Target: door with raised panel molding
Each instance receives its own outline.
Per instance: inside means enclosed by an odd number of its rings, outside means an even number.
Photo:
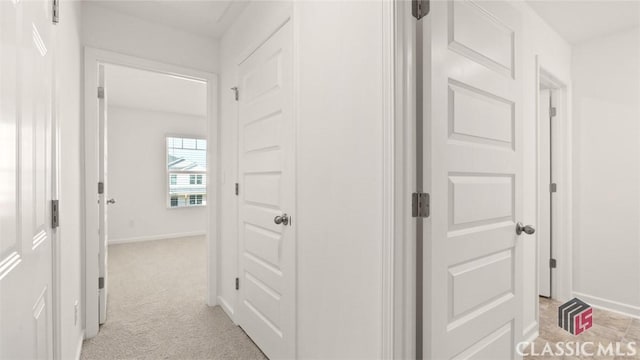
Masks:
[[[32,0],[28,1],[0,1],[0,359],[49,359],[53,358],[52,321],[52,240],[51,213],[53,157],[52,101],[53,89],[53,44],[52,3],[47,0]]]
[[[506,1],[463,1],[432,1],[430,14],[423,19],[423,40],[426,51],[424,59],[424,150],[424,168],[425,190],[431,194],[431,216],[424,222],[423,354],[423,359],[517,359],[515,344],[521,336],[522,301],[521,241],[529,241],[516,233],[517,222],[522,221],[522,101],[521,14]]]
[[[239,294],[237,308],[237,322],[270,359],[295,358],[295,243],[294,122],[292,107],[292,42],[291,25],[288,21],[239,65],[239,229]]]

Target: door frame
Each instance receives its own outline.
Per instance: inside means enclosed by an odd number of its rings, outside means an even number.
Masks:
[[[411,1],[394,0],[392,9],[385,10],[392,17],[393,23],[386,33],[395,34],[391,48],[394,55],[391,66],[393,81],[391,85],[395,94],[390,128],[385,123],[385,130],[393,135],[390,144],[385,143],[385,154],[389,153],[392,159],[391,168],[384,170],[393,172],[393,179],[388,179],[393,189],[393,193],[389,195],[394,208],[390,217],[392,229],[391,249],[384,248],[392,253],[391,263],[385,268],[392,280],[389,287],[385,286],[385,291],[391,291],[393,298],[386,300],[393,312],[387,321],[388,327],[393,329],[393,337],[388,340],[389,351],[383,352],[384,358],[413,359],[416,355],[416,328],[417,282],[416,269],[416,222],[411,213],[411,193],[416,192],[417,180],[416,160],[417,162],[416,109],[415,33],[416,21],[411,12]]]
[[[97,76],[98,64],[116,65],[201,80],[207,83],[207,118],[208,156],[207,178],[215,180],[207,183],[208,202],[207,211],[207,282],[206,303],[210,306],[217,305],[217,255],[218,233],[219,163],[218,78],[216,74],[164,63],[91,47],[84,47],[84,135],[82,140],[83,167],[81,171],[83,175],[83,219],[85,240],[82,255],[82,281],[84,285],[83,298],[85,338],[94,337],[99,332],[98,297],[98,247],[99,243],[98,230],[98,207],[96,203],[98,176],[98,111],[96,103],[98,82]]]
[[[549,196],[544,184],[548,181],[540,178],[542,163],[540,157],[541,142],[540,103],[540,86],[544,85],[550,88],[555,94],[557,113],[553,120],[558,124],[554,127],[553,158],[557,171],[553,172],[558,188],[555,199],[556,204],[554,214],[552,252],[557,262],[557,267],[551,272],[552,280],[552,298],[561,301],[567,301],[573,296],[572,271],[572,233],[573,225],[572,194],[572,175],[573,171],[572,154],[572,123],[570,102],[571,96],[571,91],[566,81],[555,75],[546,62],[540,55],[536,55],[535,63],[536,111],[536,224],[543,214],[540,204],[542,196]],[[539,294],[539,261],[536,259],[536,298]],[[535,317],[539,316],[537,308]],[[539,254],[537,249],[536,258]]]

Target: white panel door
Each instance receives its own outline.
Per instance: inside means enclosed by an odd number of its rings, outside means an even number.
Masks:
[[[292,45],[291,24],[287,23],[264,43],[239,66],[239,181],[240,185],[239,202],[239,239],[240,243],[238,323],[267,356],[272,359],[295,358],[295,240],[294,157],[294,128],[292,108]],[[285,214],[290,217],[288,224],[280,221]]]
[[[522,121],[521,112],[522,74],[520,53],[521,23],[519,12],[505,1],[432,1],[430,14],[423,19],[424,59],[424,162],[425,190],[431,194],[431,215],[424,223],[423,359],[516,359],[515,344],[521,333],[521,240],[516,234],[516,222],[522,220]]]
[[[53,48],[51,13],[51,2],[44,0],[26,1],[0,1],[0,359],[51,359],[53,354],[52,329],[52,253],[51,202],[53,190],[52,185],[52,142]]]
[[[98,152],[99,160],[99,181],[102,185],[102,188],[98,195],[99,207],[99,307],[99,324],[105,324],[107,316],[107,275],[108,245],[107,247],[108,236],[107,207],[109,204],[108,202],[107,161],[107,89],[106,82],[105,65],[100,64],[98,67],[98,83],[101,90],[98,99],[98,117],[99,121],[98,125],[99,141]]]
[[[551,297],[551,270],[549,263],[551,256],[551,195],[549,185],[551,181],[551,119],[550,114],[551,98],[551,94],[550,90],[540,90],[539,101],[539,149],[538,153],[539,159],[539,206],[540,216],[538,220],[538,262],[539,272],[538,277],[539,295],[547,297]]]

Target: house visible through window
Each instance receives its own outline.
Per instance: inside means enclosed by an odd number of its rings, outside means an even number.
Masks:
[[[193,138],[181,137],[167,137],[167,173],[169,178],[168,195],[168,206],[174,208],[206,205],[206,198],[207,144],[206,140]]]
[[[203,200],[203,195],[189,195],[189,201],[190,205],[198,205],[202,204]]]
[[[193,185],[197,184],[198,185],[203,184],[203,175],[190,175],[190,184]]]

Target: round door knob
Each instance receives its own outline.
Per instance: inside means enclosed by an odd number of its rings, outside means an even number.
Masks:
[[[285,212],[284,214],[280,216],[276,216],[274,219],[274,223],[278,225],[282,224],[284,225],[288,225],[289,223],[289,217]]]
[[[116,202],[116,200],[112,198],[107,200],[107,204],[115,204]]]
[[[521,235],[524,231],[524,233],[530,235],[535,233],[535,229],[533,226],[529,225],[524,225],[520,222],[519,221],[516,225],[516,233],[517,235]]]

